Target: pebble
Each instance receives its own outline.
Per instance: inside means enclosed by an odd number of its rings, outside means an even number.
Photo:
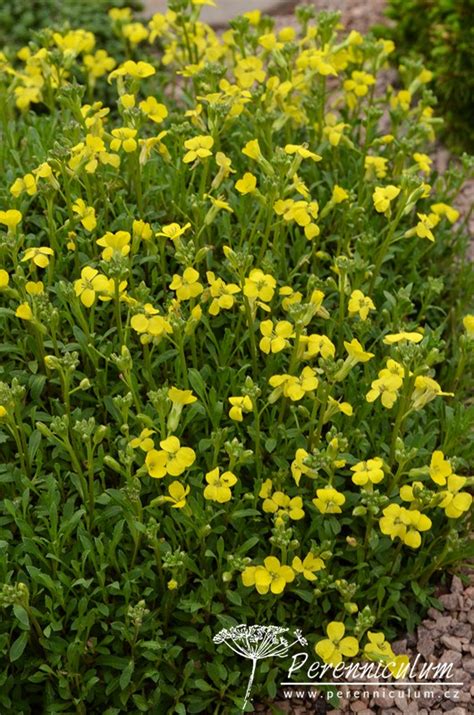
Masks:
[[[457,651],[462,652],[462,644],[458,637],[447,635],[442,635],[441,638],[441,643],[447,647],[448,649]]]

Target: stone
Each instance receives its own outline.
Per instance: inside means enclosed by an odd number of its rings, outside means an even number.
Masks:
[[[453,630],[453,634],[458,637],[463,638],[472,639],[473,634],[473,630],[471,625],[463,623],[459,623],[454,626]],[[472,614],[474,617],[474,610]]]
[[[465,658],[462,664],[463,670],[471,674],[474,674],[474,658]]]
[[[466,708],[459,706],[458,706],[453,709],[449,711],[451,715],[467,715],[467,711]]]
[[[449,594],[444,594],[440,596],[438,600],[442,603],[445,608],[450,611],[453,611],[459,608],[460,604],[460,600],[459,595],[455,593]]]
[[[464,591],[464,587],[462,582],[460,578],[457,576],[453,576],[452,582],[451,585],[451,589],[452,593],[461,593]]]
[[[455,669],[459,665],[460,665],[462,660],[462,656],[461,652],[453,650],[446,650],[444,652],[439,660],[440,663],[451,663]]]
[[[442,644],[446,646],[448,649],[457,651],[462,652],[462,644],[458,637],[447,635],[443,635],[440,640]]]
[[[433,654],[435,645],[430,633],[424,628],[418,628],[418,642],[416,647],[418,652],[425,658]]]
[[[350,704],[350,710],[353,712],[359,712],[362,710],[366,709],[366,704],[360,700],[356,700]]]

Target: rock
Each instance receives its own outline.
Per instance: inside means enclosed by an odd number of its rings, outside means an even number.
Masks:
[[[457,576],[453,576],[452,582],[451,585],[451,592],[454,593],[461,593],[464,591],[464,587],[462,582],[460,578]]]
[[[447,635],[443,635],[440,640],[442,644],[446,646],[448,649],[457,651],[462,652],[462,644],[458,637]]]
[[[453,630],[453,634],[459,637],[463,638],[472,639],[473,634],[473,630],[471,625],[463,623],[459,623],[454,626]],[[474,610],[472,614],[474,617]]]
[[[406,653],[407,649],[407,639],[403,639],[403,640],[394,641],[392,644],[392,648],[396,655],[397,654],[402,654]],[[431,623],[431,621],[428,622]]]
[[[447,630],[452,626],[453,622],[453,618],[450,616],[440,616],[437,621],[436,625],[438,629],[442,630]]]
[[[393,704],[393,699],[389,698],[389,692],[387,688],[382,687],[376,689],[370,703],[371,706],[376,706],[384,710],[390,709]]]
[[[353,712],[359,712],[362,710],[366,709],[366,704],[360,701],[361,700],[357,700],[350,704],[350,710]]]
[[[426,658],[434,653],[434,647],[435,645],[430,633],[424,628],[418,628],[418,637],[417,650],[420,654]]]
[[[467,712],[467,710],[463,707],[458,706],[453,709],[449,711],[451,715],[468,715]]]
[[[474,625],[474,610],[470,610],[467,615],[467,619],[469,623]]]
[[[474,658],[468,658],[464,660],[462,664],[463,670],[467,672],[467,673],[474,674]]]
[[[442,603],[445,608],[450,611],[454,611],[459,608],[460,604],[460,599],[458,593],[453,593],[449,594],[444,594],[440,596],[438,600]]]
[[[462,656],[461,652],[453,650],[446,650],[444,652],[439,660],[440,663],[448,663],[452,664],[455,669],[459,665],[460,665],[462,660]]]
[[[429,608],[427,613],[430,618],[436,621],[441,615],[441,611],[438,610],[432,607],[430,608]]]

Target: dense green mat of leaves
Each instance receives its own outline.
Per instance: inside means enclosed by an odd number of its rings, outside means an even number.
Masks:
[[[468,238],[455,204],[457,192],[473,166],[469,157],[443,177],[433,171],[428,152],[437,127],[427,71],[414,63],[403,73],[401,88],[386,87],[381,75],[394,48],[391,42],[340,31],[338,15],[297,10],[298,26],[274,31],[272,20],[250,12],[220,36],[198,21],[199,7],[181,0],[143,26],[124,9],[109,16],[120,48],[117,57],[87,30],[44,30],[25,50],[2,58],[0,169],[0,451],[0,711],[6,713],[233,713],[243,709],[250,665],[227,647],[233,626],[254,624],[301,630],[315,659],[333,664],[345,657],[387,663],[395,676],[407,658],[393,655],[390,639],[414,627],[447,571],[473,554],[468,538],[473,456],[472,376],[474,333],[472,266],[463,258]],[[273,698],[285,672],[284,659],[262,660],[249,697]]]

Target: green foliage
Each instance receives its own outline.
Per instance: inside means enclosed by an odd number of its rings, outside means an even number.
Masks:
[[[439,101],[437,111],[445,120],[450,145],[459,151],[463,150],[474,151],[474,128],[472,119],[474,112],[474,0],[390,0],[387,15],[397,23],[394,28],[388,31],[397,45],[397,58],[402,64],[405,57],[421,57],[428,68],[434,72],[433,88]],[[387,36],[387,29],[383,28],[382,32]]]
[[[105,54],[87,33],[41,31],[27,52],[0,65],[0,244],[0,712],[17,714],[238,713],[251,666],[212,637],[240,623],[301,628],[313,658],[331,623],[344,623],[347,637],[358,640],[362,658],[370,630],[391,637],[414,628],[426,609],[437,605],[433,589],[451,568],[474,553],[468,538],[474,415],[471,384],[474,351],[473,268],[464,258],[469,235],[455,207],[457,192],[474,167],[468,155],[442,177],[431,170],[428,154],[436,126],[421,64],[414,63],[401,75],[401,91],[386,86],[383,76],[391,44],[338,32],[339,15],[298,10],[299,29],[275,36],[271,18],[241,18],[222,36],[197,22],[197,6],[176,0],[173,13],[143,26],[122,14],[114,19],[119,56]],[[262,660],[252,693],[255,699],[274,699],[287,661]],[[120,62],[133,42],[134,61]]]
[[[61,28],[66,25],[72,28],[81,28],[94,32],[99,42],[113,52],[116,45],[110,23],[106,14],[109,9],[115,7],[119,8],[128,7],[138,10],[142,7],[138,0],[73,0],[0,0],[0,46],[14,49],[27,44],[32,38],[32,33],[47,27]]]

